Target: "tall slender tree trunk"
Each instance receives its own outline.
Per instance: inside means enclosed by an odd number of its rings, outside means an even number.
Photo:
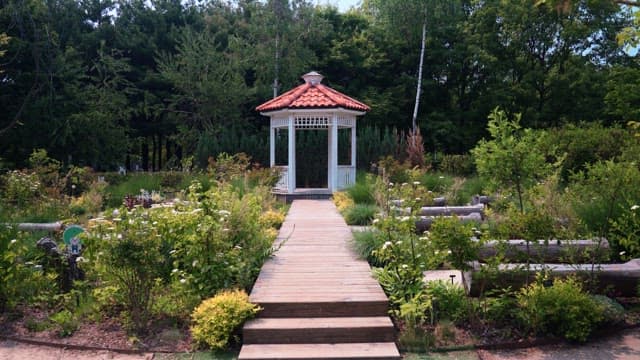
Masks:
[[[276,98],[278,96],[279,82],[279,35],[280,34],[276,33],[275,42],[275,51],[274,58],[275,56],[274,73],[273,94],[273,98]]]
[[[149,169],[149,151],[148,138],[145,137],[142,143],[141,148],[142,163],[142,167],[144,171],[148,171]]]
[[[416,97],[414,109],[412,120],[412,131],[415,133],[417,126],[417,118],[420,100],[422,82],[422,78],[424,58],[425,47],[426,37],[426,18],[423,24],[422,28],[421,47],[420,58],[418,72],[418,79],[417,84]]]

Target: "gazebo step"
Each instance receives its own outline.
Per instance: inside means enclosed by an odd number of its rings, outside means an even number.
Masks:
[[[317,318],[259,318],[246,323],[243,329],[243,344],[289,344],[312,343],[351,343],[374,342],[393,342],[395,338],[395,332],[393,324],[387,315],[378,317],[339,317]]]
[[[241,349],[238,360],[298,360],[302,359],[311,360],[357,360],[361,359],[380,360],[397,360],[401,359],[400,355],[394,342],[384,342],[382,343],[351,343],[329,344],[283,344],[253,345],[244,345]]]

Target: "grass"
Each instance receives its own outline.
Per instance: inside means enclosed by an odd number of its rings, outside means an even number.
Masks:
[[[360,259],[367,260],[371,264],[378,265],[375,259],[372,255],[372,251],[381,247],[382,243],[380,239],[374,231],[369,230],[365,231],[357,231],[353,232],[353,239],[354,237],[353,246],[354,250]]]
[[[420,178],[420,182],[427,190],[432,191],[437,194],[441,194],[447,191],[448,188],[452,185],[454,181],[454,177],[450,175],[444,173],[438,172],[427,172]]]
[[[369,225],[373,219],[378,210],[377,206],[373,205],[356,203],[354,206],[347,208],[344,212],[344,218],[348,225]]]
[[[374,180],[369,176],[365,173],[359,172],[358,175],[356,184],[348,188],[346,191],[356,204],[368,204],[370,205],[375,204],[375,199],[374,194],[375,190],[374,185]]]

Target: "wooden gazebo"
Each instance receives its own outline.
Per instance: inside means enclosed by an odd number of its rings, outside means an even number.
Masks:
[[[288,129],[288,158],[287,165],[278,167],[281,172],[281,177],[274,191],[285,194],[328,194],[346,187],[355,183],[356,173],[356,119],[370,110],[369,106],[322,84],[323,76],[316,72],[310,72],[302,76],[305,83],[257,107],[257,111],[270,118],[270,167],[276,167],[276,130],[281,129]],[[328,130],[328,136],[327,187],[310,189],[296,187],[296,130]],[[338,129],[350,128],[350,165],[338,165]]]

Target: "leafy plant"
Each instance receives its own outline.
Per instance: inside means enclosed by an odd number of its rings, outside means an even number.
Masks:
[[[624,259],[632,259],[640,257],[640,206],[635,204],[628,209],[630,210],[625,212],[617,219],[611,219],[612,235],[610,238],[617,243],[622,251],[618,254]]]
[[[459,322],[465,319],[468,306],[467,296],[464,289],[457,285],[440,280],[441,281],[431,281],[426,284],[426,292],[433,305],[434,320],[447,319],[455,322]]]
[[[347,224],[352,225],[366,225],[370,224],[374,217],[377,211],[377,207],[375,205],[363,204],[355,204],[354,206],[347,208],[344,212],[344,216]]]
[[[469,268],[468,262],[472,261],[477,259],[480,242],[472,240],[473,235],[473,225],[461,222],[456,216],[451,217],[439,217],[433,222],[429,236],[429,239],[433,242],[436,249],[447,254],[447,260],[457,269],[465,270]]]
[[[509,119],[505,111],[495,108],[489,116],[488,130],[493,140],[481,140],[471,152],[475,158],[479,175],[491,180],[494,187],[504,186],[513,190],[517,197],[520,211],[524,213],[524,201],[523,197],[525,190],[540,180],[545,178],[552,172],[554,164],[548,163],[545,155],[536,144],[540,141],[540,134],[536,134],[530,129],[522,129],[520,124],[521,114],[516,114],[513,119]]]
[[[244,291],[238,290],[223,291],[215,296],[204,301],[196,308],[192,314],[193,325],[191,327],[191,332],[194,340],[199,344],[214,350],[220,350],[225,349],[232,338],[232,332],[241,326],[245,321],[255,316],[261,310],[258,306],[250,303],[248,295]]]
[[[543,333],[550,332],[564,337],[570,340],[585,341],[594,328],[603,318],[603,309],[590,295],[583,291],[578,281],[572,278],[563,279],[555,279],[552,286],[546,287],[540,282],[533,283],[519,292],[516,297],[520,311],[518,316],[524,327],[535,333]]]
[[[72,335],[76,332],[79,327],[79,322],[75,315],[68,310],[63,310],[50,316],[49,319],[58,327],[57,334],[61,337],[67,337]]]

